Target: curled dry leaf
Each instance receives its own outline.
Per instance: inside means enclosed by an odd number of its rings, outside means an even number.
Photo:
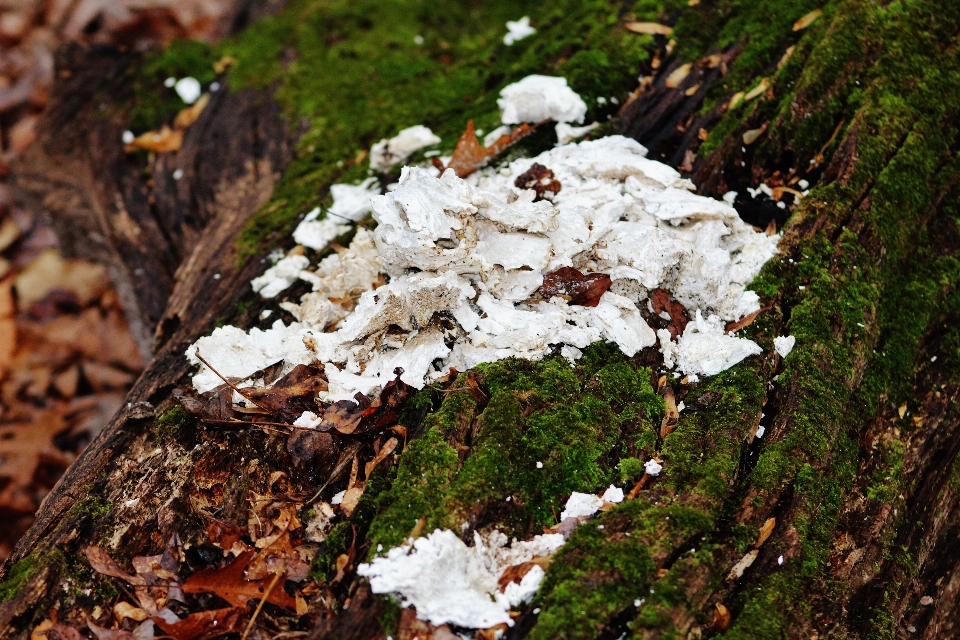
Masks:
[[[459,138],[447,168],[452,168],[460,178],[464,178],[485,164],[494,157],[534,131],[539,124],[535,125],[521,124],[510,133],[502,136],[495,141],[489,147],[485,147],[481,144],[476,136],[474,123],[471,119],[467,124],[466,130]]]
[[[198,118],[210,101],[210,94],[207,93],[200,96],[200,98],[193,104],[179,112],[175,118],[173,123],[174,129],[186,129],[194,123]]]
[[[538,163],[534,163],[527,171],[516,178],[515,184],[518,188],[534,190],[536,194],[534,201],[546,199],[551,200],[553,196],[560,192],[562,186],[560,182],[554,178],[554,174],[552,170]]]
[[[756,87],[745,94],[743,98],[745,101],[749,101],[763,94],[769,87],[769,82],[767,78],[763,78],[760,82]]]
[[[651,291],[649,298],[655,313],[659,314],[665,312],[669,315],[670,319],[667,329],[670,331],[671,338],[675,340],[685,329],[688,322],[688,316],[684,305],[677,301],[672,299],[669,292],[663,289],[658,288]]]
[[[769,122],[765,122],[761,127],[749,130],[743,133],[742,138],[743,143],[749,146],[758,140],[768,128]]]
[[[763,545],[773,532],[776,524],[776,518],[768,518],[760,528],[758,539],[755,545],[757,549]]]
[[[753,549],[744,555],[732,568],[727,577],[730,580],[735,580],[741,578],[743,574],[753,563],[759,555],[759,549]]]
[[[159,131],[150,131],[140,135],[123,148],[128,153],[139,149],[163,153],[179,150],[182,145],[183,139],[183,130],[173,129],[165,124]]]
[[[691,62],[678,67],[672,72],[668,76],[665,82],[666,88],[676,88],[684,81],[691,71],[692,66]]]
[[[740,320],[729,322],[725,325],[725,332],[728,333],[738,331],[748,326],[754,322],[758,315],[770,309],[772,307],[764,307],[743,317]]]
[[[719,631],[723,631],[730,627],[731,619],[731,615],[727,607],[721,603],[717,602],[715,606],[714,616],[712,626]]]
[[[544,569],[548,567],[551,561],[551,556],[544,556],[535,558],[531,561],[509,566],[502,573],[498,579],[498,585],[502,593],[511,582],[519,584],[525,575],[535,566],[539,566]]]
[[[221,568],[206,568],[194,574],[183,585],[183,592],[188,593],[213,593],[237,607],[244,607],[249,599],[261,599],[268,585],[267,580],[247,581],[244,576],[246,568],[253,556],[253,552],[249,551],[242,554],[229,564]],[[291,611],[297,610],[295,600],[287,594],[285,589],[273,589],[266,600],[271,603]]]
[[[666,410],[665,415],[661,423],[660,432],[661,439],[664,438],[675,430],[680,417],[680,413],[677,407],[674,390],[670,384],[665,384],[662,390],[662,394],[664,398]]]
[[[231,633],[237,633],[242,632],[247,611],[247,607],[229,607],[193,613],[174,623],[169,622],[160,616],[154,616],[153,621],[166,635],[178,640],[205,640]]]
[[[808,13],[796,21],[793,26],[793,31],[803,30],[809,26],[821,16],[823,12],[822,9],[817,9]]]
[[[113,611],[114,615],[117,620],[122,622],[123,618],[129,618],[140,623],[149,617],[146,611],[140,608],[123,601],[121,601],[114,605]]]
[[[624,25],[626,29],[634,33],[650,35],[662,35],[667,36],[671,35],[673,30],[671,27],[657,23],[651,22],[629,22]]]
[[[542,296],[548,299],[554,296],[569,296],[568,304],[594,307],[598,305],[603,294],[610,288],[612,281],[609,275],[600,273],[593,273],[585,275],[573,267],[563,267],[543,276],[543,283],[540,289]]]

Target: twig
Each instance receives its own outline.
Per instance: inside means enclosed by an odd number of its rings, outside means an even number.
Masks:
[[[228,386],[240,395],[261,409],[270,413],[274,412],[260,404],[255,400],[246,396],[242,391],[221,374],[208,362],[200,355],[199,350],[195,351],[196,357],[216,375],[222,379]]]
[[[281,577],[282,573],[278,571],[275,574],[273,579],[263,595],[249,622],[247,627],[240,640],[246,640],[249,634],[252,629],[256,619],[269,595]]]

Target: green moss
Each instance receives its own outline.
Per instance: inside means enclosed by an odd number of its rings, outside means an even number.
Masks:
[[[43,566],[34,555],[30,555],[14,563],[7,571],[5,578],[0,584],[0,602],[4,602],[13,598],[22,592],[27,585],[40,571]]]
[[[169,124],[175,114],[186,107],[173,88],[164,86],[164,81],[171,77],[178,79],[189,76],[196,78],[205,89],[216,77],[213,66],[217,58],[209,45],[195,40],[174,40],[161,52],[147,53],[134,77],[133,95],[129,119],[130,129],[137,133],[158,128],[163,124]]]
[[[166,412],[156,420],[156,438],[159,443],[168,435],[173,435],[180,429],[189,424],[192,419],[190,415],[185,411],[181,405],[177,404]]]

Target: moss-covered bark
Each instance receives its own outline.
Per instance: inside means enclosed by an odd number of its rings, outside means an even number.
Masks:
[[[960,237],[957,201],[960,86],[960,6],[923,1],[881,3],[864,0],[765,2],[713,1],[561,2],[544,9],[531,3],[297,2],[213,50],[183,44],[145,62],[136,79],[138,91],[124,108],[133,126],[153,127],[172,110],[151,97],[168,74],[209,73],[208,64],[226,54],[235,58],[229,84],[273,95],[306,133],[270,200],[246,225],[233,246],[237,265],[282,243],[299,215],[323,200],[330,183],[364,176],[363,149],[406,125],[429,124],[451,147],[469,117],[488,130],[498,124],[495,100],[500,87],[530,73],[564,74],[591,107],[587,118],[604,119],[619,109],[599,97],[633,98],[604,129],[634,133],[662,158],[697,152],[692,174],[701,191],[718,196],[733,188],[747,220],[787,216],[776,204],[760,205],[741,194],[760,182],[797,189],[800,178],[814,185],[807,197],[793,199],[781,252],[754,284],[768,310],[743,331],[766,351],[698,384],[674,381],[686,407],[674,432],[658,437],[664,402],[655,392],[658,355],[650,349],[629,360],[608,345],[594,345],[574,367],[558,356],[536,363],[509,361],[486,365],[417,395],[404,410],[410,440],[394,464],[378,469],[352,519],[333,530],[314,566],[322,584],[337,575],[336,558],[355,544],[358,562],[378,546],[393,547],[420,525],[471,532],[491,525],[519,538],[553,524],[567,494],[637,480],[638,462],[658,451],[666,471],[636,496],[577,529],[550,566],[540,592],[509,633],[510,638],[609,638],[960,637],[951,612],[960,601],[960,486],[958,390],[960,365]],[[36,533],[18,553],[0,595],[29,583],[47,585],[35,603],[110,603],[106,594],[86,600],[54,586],[77,579],[44,549],[117,536],[131,549],[153,552],[170,526],[199,539],[200,528],[181,487],[241,520],[240,494],[286,464],[276,439],[247,434],[233,438],[168,413],[150,433],[132,420],[126,446],[145,450],[159,439],[168,451],[151,465],[177,481],[156,489],[171,511],[125,534],[110,506],[70,514],[61,529]],[[344,601],[370,597],[358,580],[330,584],[317,637],[343,636],[354,615]],[[509,48],[501,44],[504,21],[526,14],[537,24],[537,35]],[[621,25],[631,19],[674,23],[676,43],[629,33]],[[729,569],[751,549],[768,518],[777,519],[773,532],[741,579],[729,579]],[[109,475],[124,467],[124,454],[105,457],[98,486],[109,498],[124,492]],[[260,308],[252,296],[237,294],[240,306],[219,310],[223,320],[251,321]],[[378,598],[380,636],[397,635],[396,604]],[[785,361],[774,354],[773,336],[794,334],[798,345]],[[665,76],[688,61],[695,69],[677,88],[664,87]],[[182,474],[215,467],[223,478],[204,487]],[[765,79],[769,89],[728,109],[730,98]],[[824,13],[806,29],[792,31],[795,20],[819,7]],[[533,135],[518,152],[537,150],[552,141]],[[637,73],[655,78],[646,93],[634,92]],[[153,392],[158,405],[172,407],[167,388]],[[656,131],[639,125],[641,117],[659,118]],[[173,344],[162,357],[179,358],[183,344]],[[730,610],[729,624],[715,614],[718,603]],[[21,631],[37,614],[19,611]],[[746,145],[742,134],[759,130],[760,138]],[[703,56],[723,54],[722,68]]]

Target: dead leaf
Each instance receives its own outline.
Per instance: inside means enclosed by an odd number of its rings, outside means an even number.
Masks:
[[[749,130],[743,133],[742,138],[743,143],[748,146],[754,143],[767,129],[769,122],[765,122],[760,128]]]
[[[673,30],[671,27],[657,23],[651,22],[629,22],[624,25],[626,29],[634,33],[650,35],[660,35],[669,36]]]
[[[213,68],[217,74],[221,74],[225,72],[228,67],[237,63],[236,59],[231,56],[225,56],[213,64]]]
[[[776,518],[768,518],[760,528],[758,539],[755,544],[755,548],[759,549],[771,535],[776,525]]]
[[[179,150],[182,145],[183,139],[183,131],[165,125],[158,131],[149,131],[137,137],[123,148],[128,153],[139,149],[163,153]]]
[[[767,78],[763,78],[757,86],[753,89],[748,92],[744,96],[744,101],[749,101],[763,94],[767,90],[769,86],[769,82]]]
[[[534,131],[539,124],[534,125],[522,124],[513,129],[511,133],[501,136],[488,147],[484,147],[477,138],[473,120],[469,120],[465,131],[459,138],[447,168],[452,168],[459,177],[464,178],[485,164],[494,157]]]
[[[98,626],[88,618],[87,625],[90,630],[98,640],[153,640],[155,633],[154,624],[152,620],[148,619],[143,622],[132,631],[128,631],[123,629],[110,629]]]
[[[753,549],[744,555],[731,569],[727,576],[727,580],[735,580],[741,578],[743,574],[753,563],[759,555],[759,549]]]
[[[816,9],[806,14],[795,22],[792,29],[794,32],[805,29],[809,26],[822,15],[823,11],[822,9]]]
[[[275,537],[270,535],[270,542],[264,546],[262,550],[249,564],[246,571],[246,579],[251,580],[260,580],[279,573],[284,574],[285,579],[295,582],[302,582],[308,575],[312,558],[306,559],[292,546],[289,531],[282,531]]]
[[[55,290],[69,291],[76,296],[79,306],[86,307],[102,295],[109,285],[106,270],[102,265],[82,260],[65,260],[56,249],[47,249],[34,259],[16,278],[14,284],[20,309],[26,309]]]
[[[13,359],[17,344],[17,334],[14,316],[15,308],[12,293],[12,283],[10,280],[0,283],[0,381],[5,377]]]
[[[703,83],[698,83],[690,87],[685,90],[684,95],[688,97],[695,95],[699,90]]]
[[[240,554],[232,563],[220,568],[206,568],[194,574],[183,585],[183,592],[188,593],[213,593],[237,607],[244,607],[248,600],[261,598],[267,586],[266,580],[251,582],[243,578],[246,568],[253,556],[253,551]],[[282,587],[273,590],[269,595],[267,601],[278,606],[293,611],[297,610],[295,601]]]
[[[300,364],[268,388],[242,388],[242,394],[258,407],[275,414],[280,414],[285,420],[292,421],[299,417],[304,411],[317,411],[317,394],[328,389],[326,376],[320,369]]]
[[[544,200],[542,199],[552,200],[553,196],[560,192],[562,187],[560,182],[554,179],[554,174],[552,170],[538,163],[534,163],[527,171],[516,178],[515,184],[518,188],[525,189],[534,190],[536,194],[534,201]],[[553,194],[548,196],[548,193]]]
[[[20,237],[21,233],[20,227],[12,217],[6,217],[0,227],[0,252],[4,251]]]
[[[782,68],[785,65],[796,48],[796,45],[792,45],[786,49],[777,66],[778,69]]]
[[[435,629],[432,624],[426,621],[418,620],[415,609],[410,607],[405,607],[401,613],[397,634],[399,640],[432,640]]]
[[[676,88],[684,81],[691,71],[692,66],[691,62],[680,66],[670,73],[665,81],[665,86],[668,88]]]
[[[191,614],[175,623],[171,623],[160,617],[154,617],[153,622],[167,635],[177,640],[205,640],[230,633],[237,633],[242,632],[244,619],[247,613],[247,609],[244,605],[219,609],[203,611]]]
[[[57,623],[53,623],[41,629],[41,627],[46,626],[42,623],[32,631],[31,638],[34,640],[86,640],[84,636],[75,628],[64,624]]]
[[[244,529],[230,523],[215,519],[211,517],[208,521],[206,528],[207,537],[210,542],[221,549],[228,550],[233,549],[235,545],[245,533]]]
[[[43,462],[49,462],[66,469],[72,460],[59,450],[53,446],[53,437],[69,428],[69,423],[65,420],[66,410],[54,408],[35,412],[32,421],[6,424],[0,428],[0,477],[8,478],[13,485],[24,487],[29,486],[38,467]]]
[[[734,94],[731,98],[727,106],[728,110],[735,108],[744,98],[745,92],[741,91]]]
[[[725,333],[729,333],[738,331],[748,326],[753,323],[759,314],[769,309],[769,306],[758,310],[747,315],[740,319],[740,320],[728,322],[725,326]]]
[[[123,618],[129,618],[140,623],[149,617],[146,611],[140,608],[123,601],[121,601],[114,605],[113,612],[115,617],[118,622],[122,622]]]
[[[551,564],[551,556],[536,557],[531,561],[509,566],[503,571],[498,579],[498,585],[502,593],[510,583],[515,583],[519,584],[525,575],[535,566],[539,566],[545,569]]]
[[[898,414],[901,419],[905,416],[907,409],[907,404],[902,404],[898,409]]]
[[[704,128],[700,128],[698,132],[698,139],[702,141],[706,141],[707,140],[709,136],[709,132],[705,129]]]
[[[383,431],[397,424],[402,406],[413,392],[414,388],[404,382],[400,378],[404,370],[398,367],[394,371],[395,378],[386,384],[377,399],[363,410],[361,424],[355,433],[374,433]]]
[[[318,428],[319,431],[328,431],[331,429],[335,430],[339,433],[346,435],[353,434],[360,425],[363,412],[358,403],[347,400],[340,400],[328,406],[324,412],[322,421]]]
[[[210,101],[210,93],[204,93],[193,104],[179,112],[175,118],[173,123],[174,129],[184,130],[191,126],[198,118]]]
[[[340,450],[338,443],[332,434],[308,429],[295,429],[290,434],[287,440],[287,450],[295,466],[299,469],[310,469],[318,473],[324,470],[331,468],[338,458]]]
[[[610,288],[612,281],[609,275],[600,273],[593,273],[585,275],[573,267],[563,267],[545,275],[540,290],[544,298],[549,299],[555,296],[569,296],[568,304],[593,307],[598,305],[603,294]]]
[[[676,404],[674,390],[670,384],[665,384],[662,390],[662,394],[664,398],[666,411],[664,418],[662,420],[660,428],[660,436],[661,440],[674,431],[679,420],[680,414]]]
[[[665,312],[669,315],[670,320],[667,328],[670,332],[672,339],[676,340],[677,336],[683,333],[688,322],[688,318],[686,310],[683,304],[677,301],[672,299],[670,293],[663,289],[658,288],[651,291],[649,297],[655,313],[659,314]]]
[[[490,628],[477,630],[476,640],[496,640],[504,636],[510,627],[506,623],[502,623]]]
[[[718,630],[723,631],[730,627],[731,619],[731,615],[728,609],[723,604],[718,602],[715,605],[714,617],[712,627]]]

